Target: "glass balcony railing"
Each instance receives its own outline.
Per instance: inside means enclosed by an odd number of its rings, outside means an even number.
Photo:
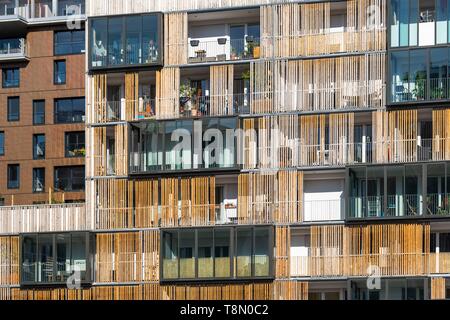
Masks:
[[[395,194],[397,195],[379,196],[371,196],[349,197],[349,218],[377,218],[400,217],[429,216],[446,216],[450,215],[449,194],[429,194],[425,197],[419,194]],[[424,202],[427,204],[423,207]]]
[[[85,0],[9,0],[5,0],[0,3],[0,19],[3,17],[18,16],[24,19],[45,19],[57,17],[65,17],[75,15],[85,15]]]
[[[392,95],[392,102],[399,102],[420,101],[439,100],[450,99],[450,78],[444,77],[439,78],[421,79],[405,81],[398,81],[393,84]]]
[[[0,60],[7,60],[21,58],[25,59],[27,57],[27,53],[26,40],[23,38],[17,38],[15,39],[1,39],[0,42]]]

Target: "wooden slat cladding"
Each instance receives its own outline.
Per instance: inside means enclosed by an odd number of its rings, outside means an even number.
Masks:
[[[139,73],[127,72],[125,75],[125,120],[130,121],[136,119],[139,106]]]
[[[88,103],[87,118],[87,123],[103,123],[108,122],[107,97],[107,74],[96,74],[89,77],[88,90],[90,89],[91,97],[90,106]]]
[[[101,179],[95,181],[95,190],[97,197],[97,211],[96,228],[101,230],[114,229],[133,228],[134,224],[132,195],[133,187],[132,182],[124,179]]]
[[[383,108],[385,101],[384,73],[385,69],[385,53],[356,56],[289,61],[285,60],[269,61],[257,61],[251,63],[251,95],[250,114],[276,113],[299,111],[320,111],[363,108]]]
[[[432,114],[433,128],[433,140],[432,145],[433,155],[433,160],[446,160],[450,159],[450,109],[435,109]]]
[[[445,300],[446,298],[446,280],[447,279],[443,278],[432,277],[431,280],[431,299],[434,300]]]
[[[161,223],[162,227],[215,225],[215,177],[197,177],[195,178],[171,178],[161,179],[161,204],[162,208]]]
[[[166,67],[168,68],[163,68],[159,71],[156,72],[156,87],[157,91],[156,108],[156,114],[158,118],[179,117],[179,103],[180,81],[180,69],[176,67]]]
[[[226,300],[248,300],[308,300],[308,283],[304,282],[280,280],[269,283],[210,284],[198,285],[161,285],[158,283],[149,283],[137,285],[111,286],[97,286],[86,289],[78,289],[70,290],[65,288],[59,289],[36,289],[22,290],[18,288],[0,288],[0,300]]]
[[[273,169],[294,168],[301,166],[343,165],[353,162],[354,150],[354,113],[337,113],[336,114],[299,116],[295,115],[273,116],[268,116],[252,119],[245,119],[243,124],[244,132],[244,141],[242,145],[243,163],[244,169]]]
[[[159,187],[158,180],[155,179],[151,180],[137,180],[132,183],[134,189],[132,193],[133,197],[133,201],[135,214],[135,224],[134,224],[136,228],[144,228],[157,227],[159,224],[158,203],[159,201]]]
[[[389,136],[391,141],[397,141],[392,146],[391,150],[387,151],[393,155],[392,160],[396,162],[406,162],[417,161],[417,147],[418,125],[417,110],[401,110],[397,111],[388,112],[389,130]]]
[[[417,110],[400,110],[388,112],[378,111],[373,113],[373,134],[375,146],[375,153],[374,162],[381,163],[388,162],[413,162],[418,161],[417,152],[418,122]]]
[[[345,226],[312,226],[311,231],[311,244],[310,271],[311,276],[321,277],[336,276],[368,276],[375,267],[380,276],[408,276],[427,275],[429,272],[430,224],[393,224],[391,225]]]
[[[186,64],[187,60],[188,28],[188,17],[186,12],[181,12],[179,13],[172,13],[164,15],[164,59],[165,65],[173,65]]]
[[[287,226],[280,226],[275,228],[275,273],[275,277],[279,279],[290,279],[290,242],[291,237],[290,228]]]
[[[93,172],[88,171],[88,176],[91,175],[97,177],[111,175],[124,176],[128,174],[128,126],[125,124],[121,124],[110,127],[94,127],[89,129],[89,133],[93,133],[93,139],[92,150],[93,154],[90,159],[88,168],[92,168]]]
[[[238,182],[238,224],[244,224],[279,223],[282,224],[302,222],[303,173],[295,171],[279,171],[277,172],[263,172],[243,174],[239,175]]]
[[[250,63],[250,93],[251,97],[250,106],[250,113],[255,113],[260,114],[273,112],[273,96],[274,90],[273,67],[273,62],[269,61],[257,61]]]
[[[15,236],[9,237],[0,237],[0,286],[11,285],[15,285],[19,284],[19,237]]]
[[[210,88],[211,92],[210,99],[210,115],[230,115],[234,114],[233,84],[234,82],[234,65],[220,65],[218,66],[210,66]]]
[[[159,281],[159,265],[160,235],[160,231],[155,229],[156,230],[149,230],[141,232],[142,240],[142,260],[143,264],[142,279],[145,281]]]
[[[346,52],[385,51],[386,35],[386,9],[386,0],[353,0],[347,2],[346,14],[347,20],[345,31],[337,32],[331,32],[331,22],[332,4],[327,2],[308,4],[297,3],[261,6],[261,35],[262,57],[291,57],[308,56]]]
[[[148,281],[155,281],[159,280],[159,231],[155,229],[147,231],[129,233],[97,234],[96,241],[96,281],[100,283],[106,283],[117,282],[122,283]]]
[[[86,209],[85,204],[64,204],[60,205],[42,205],[24,206],[0,207],[0,234],[13,234],[37,232],[72,231],[89,230],[93,228],[93,223],[91,215]]]

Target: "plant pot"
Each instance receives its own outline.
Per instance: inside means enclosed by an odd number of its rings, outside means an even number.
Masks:
[[[255,59],[259,59],[260,57],[260,48],[261,47],[257,46],[253,48],[253,58]]]
[[[225,45],[227,42],[227,38],[218,38],[217,40],[219,45]]]
[[[199,40],[191,40],[190,43],[191,47],[198,47],[199,45]]]
[[[198,110],[196,109],[192,109],[191,111],[191,115],[194,117],[198,116]]]

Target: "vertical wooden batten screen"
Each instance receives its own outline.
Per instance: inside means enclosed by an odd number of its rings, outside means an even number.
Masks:
[[[437,277],[432,277],[431,280],[431,299],[434,300],[444,300],[447,298],[446,295],[446,280],[445,278]]]
[[[188,51],[187,52],[188,38],[188,17],[187,12],[181,12],[179,13],[170,13],[164,15],[164,57],[165,65],[169,66],[174,65],[186,64]]]
[[[156,116],[159,118],[179,117],[179,103],[180,81],[180,69],[176,67],[168,67],[156,72],[156,88],[157,92],[156,111]]]
[[[234,65],[230,65],[210,66],[210,86],[211,92],[210,109],[210,115],[231,115],[235,113],[234,106],[233,86],[234,80]]]
[[[255,224],[276,223],[280,224],[297,223],[302,221],[303,202],[303,173],[295,171],[264,172],[241,174],[238,178],[238,223],[243,224]]]
[[[450,109],[436,109],[432,111],[433,130],[432,153],[433,160],[450,160]]]
[[[125,75],[125,99],[126,103],[125,110],[125,118],[128,122],[137,119],[137,115],[139,103],[139,73],[127,72]]]
[[[107,74],[96,74],[92,76],[91,75],[90,80],[92,98],[90,102],[90,111],[92,112],[87,112],[87,123],[102,123],[107,122],[108,117],[107,110]]]
[[[8,237],[3,235],[0,239],[0,287],[2,286],[19,285],[19,237],[15,236]]]

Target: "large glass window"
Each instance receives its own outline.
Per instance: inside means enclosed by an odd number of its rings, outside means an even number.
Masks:
[[[38,125],[45,124],[45,100],[34,100],[33,103],[33,123],[34,125]]]
[[[66,82],[66,61],[64,60],[59,60],[54,62],[54,84],[59,85],[65,84]]]
[[[15,88],[20,86],[20,69],[18,68],[4,68],[2,71],[2,84],[3,88]]]
[[[86,132],[83,131],[79,132],[69,132],[65,133],[65,153],[66,157],[84,157],[86,152],[85,151],[85,133]]]
[[[400,51],[393,51],[390,55],[390,61],[391,101],[395,103],[400,102],[447,99],[450,97],[450,91],[448,81],[449,64],[450,54],[449,56],[450,48],[445,47],[441,48],[419,49]]]
[[[85,187],[84,178],[85,180],[85,170],[84,166],[74,166],[72,167],[56,167],[54,174],[55,179],[54,186],[55,190],[62,191],[83,191]]]
[[[81,98],[59,99],[55,99],[55,116],[54,123],[75,123],[84,122],[85,110],[85,97]]]
[[[3,156],[5,153],[5,135],[3,131],[1,131],[0,134],[0,156]]]
[[[447,0],[391,0],[390,34],[391,35],[390,42],[390,47],[423,46],[431,46],[437,44],[449,43],[449,38],[448,31],[450,26],[449,22],[450,14]]]
[[[92,256],[90,253],[93,248],[90,233],[81,232],[77,233],[43,234],[29,234],[20,236],[21,246],[21,285],[33,285],[66,284],[69,277],[74,276],[74,280],[80,284],[92,282],[91,272]]]
[[[182,230],[162,230],[162,267],[161,276],[163,281],[186,280],[238,279],[254,278],[270,278],[272,273],[271,261],[273,245],[272,227],[266,227],[205,228]]]
[[[33,135],[33,159],[36,160],[45,159],[45,135],[43,134],[35,134],[37,135]]]
[[[8,97],[7,100],[7,118],[9,122],[19,121],[20,119],[20,98],[18,97]]]
[[[38,193],[45,192],[45,168],[33,168],[33,191],[34,193]]]
[[[236,138],[237,118],[211,118],[201,120],[183,120],[136,124],[132,126],[131,157],[132,161],[130,171],[136,173],[149,171],[172,170],[204,169],[209,168],[236,168]]]
[[[100,68],[126,66],[144,64],[156,64],[160,63],[160,55],[159,50],[160,46],[161,18],[161,14],[149,14],[145,15],[138,15],[91,19],[90,68]]]
[[[447,165],[443,163],[423,163],[417,164],[359,167],[350,168],[347,183],[349,199],[349,218],[360,218],[375,217],[379,218],[388,217],[423,216],[445,216],[450,214],[448,203],[448,188],[449,182]]]
[[[7,185],[8,189],[19,189],[20,185],[20,166],[17,164],[9,164],[7,168],[8,172],[7,173],[7,180],[8,178]]]
[[[85,49],[85,30],[74,30],[72,31],[63,31],[55,32],[54,37],[54,49],[55,55],[61,55],[76,54],[83,53]]]

